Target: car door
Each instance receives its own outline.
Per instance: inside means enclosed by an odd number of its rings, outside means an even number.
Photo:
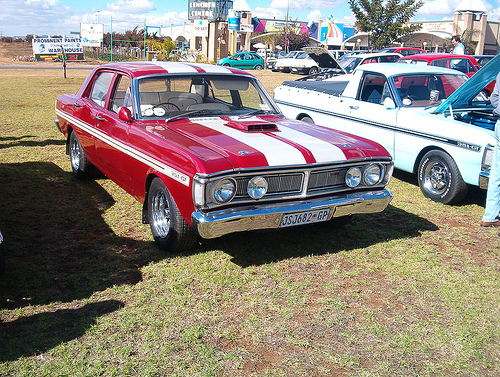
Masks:
[[[243,69],[246,67],[245,55],[247,55],[244,53],[239,53],[235,55],[234,54],[234,59],[232,65],[232,67]]]
[[[396,125],[397,111],[393,94],[384,75],[368,72],[364,72],[360,82],[359,90],[355,98],[344,98],[344,103],[348,108],[348,116],[345,122],[345,131],[377,142],[384,146],[391,155],[394,156],[394,129]]]
[[[98,109],[95,116],[95,127],[98,132],[98,137],[96,137],[96,154],[103,171],[107,176],[118,183],[123,187],[130,187],[130,176],[129,167],[131,163],[129,154],[125,153],[128,147],[129,123],[120,119],[118,115],[119,110],[123,106],[132,108],[130,90],[131,82],[129,77],[120,73],[107,72],[112,75],[105,78],[109,81],[105,102]]]

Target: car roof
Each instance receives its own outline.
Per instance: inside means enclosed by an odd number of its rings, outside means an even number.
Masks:
[[[362,53],[350,56],[347,57],[360,58],[371,58],[385,56],[399,56],[401,57],[403,55],[396,53]]]
[[[185,62],[121,62],[117,63],[109,63],[97,67],[93,70],[110,69],[117,70],[127,73],[133,78],[158,74],[187,74],[191,75],[207,73],[212,74],[231,74],[247,76],[253,76],[252,74],[246,71],[235,68],[225,67],[209,64]]]
[[[443,74],[466,75],[458,71],[446,68],[424,65],[401,64],[387,63],[371,63],[369,64],[365,64],[357,67],[356,70],[360,70],[376,72],[389,76],[405,74],[421,74],[432,73]]]
[[[474,56],[468,55],[462,55],[446,53],[424,53],[420,54],[406,56],[401,59],[407,60],[412,59],[427,60],[429,61],[438,59],[453,58],[466,58],[471,60],[475,60]]]

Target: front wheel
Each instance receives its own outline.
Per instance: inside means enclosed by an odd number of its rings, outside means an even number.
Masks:
[[[258,65],[254,68],[257,70],[262,70],[263,68],[263,66],[262,65]]]
[[[311,67],[309,70],[308,74],[311,75],[317,74],[318,72],[318,68],[316,67]]]
[[[196,235],[193,229],[184,220],[178,209],[176,204],[162,180],[156,177],[152,182],[148,193],[147,204],[148,218],[152,234],[156,243],[161,249],[172,252],[178,252],[189,248],[193,246],[196,240]]]
[[[454,160],[445,152],[438,150],[432,150],[425,154],[420,163],[418,171],[418,178],[420,189],[424,195],[434,201],[449,204],[457,203],[463,199],[467,193],[468,188],[462,177],[458,168]]]

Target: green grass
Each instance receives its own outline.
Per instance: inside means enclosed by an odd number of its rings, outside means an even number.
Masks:
[[[415,183],[415,176],[398,172],[389,185],[396,197],[384,213],[353,217],[347,224],[320,224],[278,231],[233,234],[214,240],[200,240],[192,250],[175,256],[157,251],[147,226],[141,223],[141,206],[107,178],[81,182],[72,176],[63,138],[54,125],[54,100],[58,94],[75,92],[88,72],[68,69],[68,78],[63,80],[61,70],[0,70],[0,228],[6,239],[7,273],[0,281],[0,376],[279,376],[500,376],[500,241],[496,230],[477,226],[484,210],[485,192],[475,188],[461,205],[446,206],[424,199]],[[269,90],[296,76],[267,72],[255,72]]]

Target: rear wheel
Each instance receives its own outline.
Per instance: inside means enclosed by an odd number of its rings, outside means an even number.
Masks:
[[[309,116],[305,116],[300,119],[300,120],[304,122],[314,124],[314,121]]]
[[[263,68],[263,66],[262,65],[258,65],[254,68],[257,70],[262,70]]]
[[[75,132],[73,131],[70,136],[69,143],[69,154],[72,171],[75,176],[79,178],[85,178],[89,177],[93,169],[93,165],[89,162],[77,137]]]
[[[461,201],[467,193],[468,188],[462,177],[458,168],[454,160],[445,152],[438,150],[432,150],[424,155],[419,165],[418,178],[420,188],[424,195],[434,201],[449,204],[455,203]]]
[[[152,234],[157,245],[162,249],[172,252],[178,252],[189,248],[193,246],[196,240],[196,235],[193,229],[184,220],[179,211],[177,206],[165,185],[160,178],[155,178],[152,182],[149,190],[147,200],[148,218]]]

